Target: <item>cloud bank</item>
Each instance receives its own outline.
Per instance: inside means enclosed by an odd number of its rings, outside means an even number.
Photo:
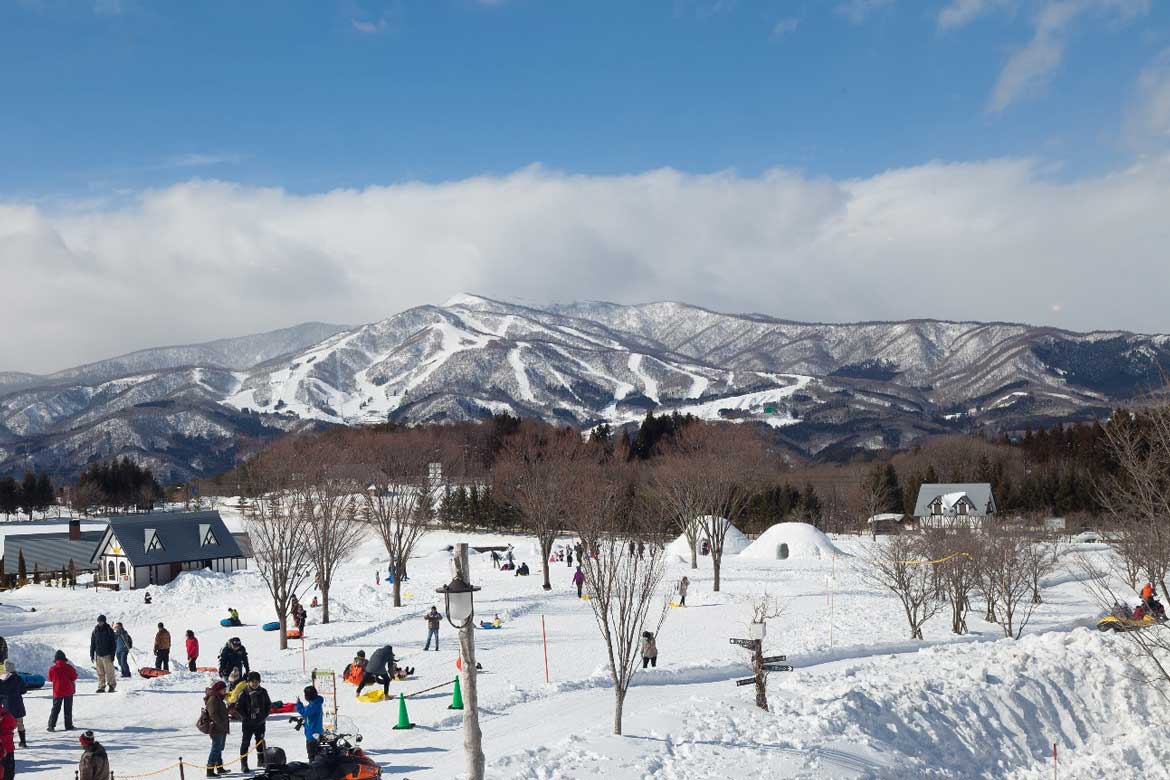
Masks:
[[[965,164],[934,163],[852,180],[811,179],[783,169],[750,178],[728,172],[697,176],[666,168],[623,177],[571,175],[532,167],[509,174],[436,184],[413,183],[304,195],[214,181],[194,181],[143,194],[128,207],[88,213],[50,213],[30,204],[0,204],[0,288],[9,292],[0,311],[0,370],[47,371],[140,348],[256,332],[308,320],[361,323],[462,291],[540,303],[594,298],[630,302],[675,299],[730,311],[756,311],[799,320],[851,320],[926,317],[1049,322],[1078,329],[1113,328],[1170,332],[1165,296],[1170,280],[1165,248],[1170,244],[1170,159],[1150,158],[1120,172],[1072,181],[1053,181],[1029,161],[1005,160]]]

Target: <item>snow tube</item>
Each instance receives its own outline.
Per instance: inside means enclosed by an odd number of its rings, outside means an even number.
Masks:
[[[164,670],[152,667],[144,667],[139,669],[139,674],[146,679],[170,675],[169,671]]]
[[[496,626],[489,622],[482,622],[479,624],[479,628],[487,630],[495,630],[500,629],[504,626]]]
[[[279,621],[272,621],[262,625],[262,630],[267,631],[275,631],[279,629]]]
[[[269,715],[285,714],[290,713],[295,711],[295,702],[290,702],[286,703],[282,702],[273,702]]]
[[[1159,622],[1151,615],[1145,615],[1141,620],[1135,620],[1128,618],[1119,617],[1110,615],[1105,617],[1098,621],[1097,626],[1098,630],[1103,631],[1113,631],[1120,632],[1140,629],[1155,625]]]
[[[22,679],[29,690],[41,689],[46,683],[46,679],[43,675],[27,673],[22,673],[18,672],[17,676]]]
[[[286,631],[286,637],[291,639],[300,638],[302,637],[302,632],[295,628],[291,628]]]
[[[220,620],[220,625],[224,627],[232,627],[237,625],[229,618],[225,618]]]

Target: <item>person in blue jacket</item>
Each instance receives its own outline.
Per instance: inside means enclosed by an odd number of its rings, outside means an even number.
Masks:
[[[19,743],[21,747],[27,747],[26,734],[24,723],[26,712],[23,696],[27,693],[27,686],[23,678],[18,675],[14,663],[9,660],[2,664],[3,672],[0,676],[0,703],[16,720],[16,727],[19,737]]]
[[[324,733],[323,724],[323,700],[314,686],[308,686],[304,690],[305,703],[298,697],[296,701],[295,709],[303,719],[303,728],[306,741],[306,751],[310,762],[316,757],[319,747],[319,737]]]

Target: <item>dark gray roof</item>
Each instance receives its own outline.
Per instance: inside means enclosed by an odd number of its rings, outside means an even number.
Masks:
[[[990,501],[993,513],[996,508],[989,483],[928,483],[920,486],[914,513],[915,517],[923,517],[931,515],[929,504],[937,497],[962,493],[967,495],[974,507],[974,516],[981,516],[985,514]]]
[[[29,576],[34,572],[34,566],[42,572],[57,571],[67,567],[71,559],[79,571],[86,571],[94,568],[91,561],[95,550],[105,531],[83,531],[79,540],[70,540],[68,532],[59,532],[28,534],[5,534],[4,539],[4,571],[6,575],[14,575],[18,572],[19,557],[22,550]]]
[[[228,530],[217,511],[183,513],[156,513],[125,515],[110,517],[108,533],[114,536],[133,566],[143,566],[223,558],[245,557],[234,537]],[[161,545],[161,549],[146,550],[147,531],[153,531]],[[203,532],[210,527],[217,544],[202,546]],[[92,555],[96,559],[99,551],[105,547],[107,541],[104,536]]]
[[[250,537],[247,532],[233,532],[232,535],[243,553],[243,557],[250,558],[254,558]]]

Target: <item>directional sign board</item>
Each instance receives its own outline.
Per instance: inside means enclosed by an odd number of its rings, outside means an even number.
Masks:
[[[762,662],[766,664],[769,663],[780,663],[786,661],[786,655],[779,655],[777,656],[771,656],[762,658]]]
[[[773,664],[764,664],[762,670],[768,672],[788,672],[793,671],[793,667],[789,665]]]
[[[756,647],[760,640],[753,639],[731,638],[730,643],[748,648],[752,648]]]
[[[736,680],[736,686],[743,686],[750,685],[756,682],[755,677],[751,678],[748,678]]]

